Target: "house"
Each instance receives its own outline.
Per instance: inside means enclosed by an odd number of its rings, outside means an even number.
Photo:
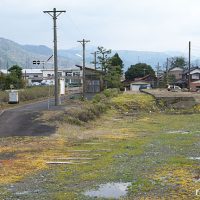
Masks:
[[[175,80],[176,81],[181,80],[183,75],[184,69],[180,67],[173,67],[175,68],[171,68],[168,72],[169,77],[170,76],[174,76]]]
[[[148,89],[152,88],[156,86],[157,82],[155,77],[151,75],[147,75],[145,76],[140,78],[136,78],[133,80],[126,80],[121,82],[123,83],[125,88],[128,90],[135,91],[139,91],[141,89]]]
[[[186,85],[186,87],[188,87],[188,83],[189,75],[190,74],[190,89],[193,91],[195,91],[200,88],[200,68],[198,67],[193,67],[190,69],[190,73],[189,70],[188,69],[184,70],[183,75],[182,81],[184,81]]]

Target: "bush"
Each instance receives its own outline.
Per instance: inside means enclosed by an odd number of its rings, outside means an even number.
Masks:
[[[8,102],[8,92],[4,91],[0,91],[0,103],[7,102]]]
[[[80,125],[86,122],[93,120],[98,117],[104,112],[107,110],[108,107],[109,106],[103,103],[87,104],[86,102],[85,106],[80,109],[79,108],[75,108],[70,110],[66,112],[64,117],[63,120],[68,122],[69,123],[77,125]]]
[[[49,95],[49,87],[44,86],[44,87],[39,86],[37,87],[33,87],[29,88],[19,91],[19,100],[21,101],[25,101],[32,100],[40,98],[48,97]],[[51,93],[50,95],[53,95],[53,91],[52,93],[53,88],[51,86]]]
[[[118,96],[118,95],[120,91],[118,88],[113,88],[115,89],[107,89],[103,91],[103,94],[107,97],[114,97]]]
[[[121,94],[123,95],[119,95],[119,96],[112,99],[112,103],[115,107],[116,108],[120,110],[125,112],[134,111],[153,111],[157,110],[156,102],[154,98],[152,96],[144,94]]]

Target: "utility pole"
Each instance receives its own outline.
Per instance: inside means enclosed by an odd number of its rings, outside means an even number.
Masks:
[[[190,92],[190,84],[191,80],[190,76],[191,64],[191,41],[189,41],[189,61],[188,65],[189,63],[188,70],[188,89]]]
[[[96,71],[97,67],[97,63],[98,65],[97,58],[97,51],[93,52],[95,53],[90,53],[94,55],[94,61],[91,63],[94,64],[95,68]]]
[[[166,73],[166,81],[168,85],[168,69],[169,65],[168,67],[169,63],[169,59],[167,58]]]
[[[145,74],[147,73],[145,73],[147,69],[144,68],[143,70],[144,72],[144,76],[145,78]]]
[[[160,68],[159,63],[158,61],[157,70],[157,86],[159,89],[159,77],[160,79],[159,74]]]
[[[8,76],[8,71],[9,67],[8,60],[7,61],[6,68],[7,74]]]
[[[76,41],[80,43],[81,43],[81,44],[83,48],[83,64],[82,68],[83,72],[82,76],[83,78],[83,89],[82,96],[84,100],[85,98],[85,47],[86,43],[90,42],[90,40],[86,40],[84,39],[81,41]]]
[[[54,35],[54,71],[55,87],[55,106],[57,106],[61,103],[59,101],[59,97],[58,80],[58,70],[57,53],[57,26],[56,21],[58,16],[61,14],[66,12],[65,10],[57,11],[55,7],[53,10],[54,11],[42,11],[45,13],[49,14],[53,19]]]

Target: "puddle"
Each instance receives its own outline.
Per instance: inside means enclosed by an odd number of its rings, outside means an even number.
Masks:
[[[173,134],[189,134],[191,132],[182,130],[178,130],[176,131],[169,131],[166,133]]]
[[[200,182],[200,178],[196,177],[198,178],[194,178],[193,180],[195,183],[199,183]]]
[[[106,183],[108,184],[104,184],[100,185],[98,189],[94,190],[90,190],[84,193],[84,195],[91,197],[109,198],[119,198],[126,195],[127,193],[128,186],[132,185],[130,184],[132,183]]]
[[[29,191],[25,191],[21,192],[16,192],[16,195],[27,195],[31,192]]]
[[[36,190],[32,191],[28,191],[16,192],[15,194],[19,196],[27,195],[35,193],[38,193],[42,191],[39,190]]]
[[[189,157],[189,159],[194,160],[200,160],[200,157]]]

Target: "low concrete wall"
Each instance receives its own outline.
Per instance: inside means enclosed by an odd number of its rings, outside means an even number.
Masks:
[[[141,92],[148,94],[154,97],[159,105],[161,105],[165,106],[169,108],[180,109],[192,108],[194,106],[198,104],[195,100],[195,98],[191,96],[177,96],[177,94],[173,96],[157,96],[150,92],[152,91],[148,90],[150,91],[145,90],[141,90]]]

